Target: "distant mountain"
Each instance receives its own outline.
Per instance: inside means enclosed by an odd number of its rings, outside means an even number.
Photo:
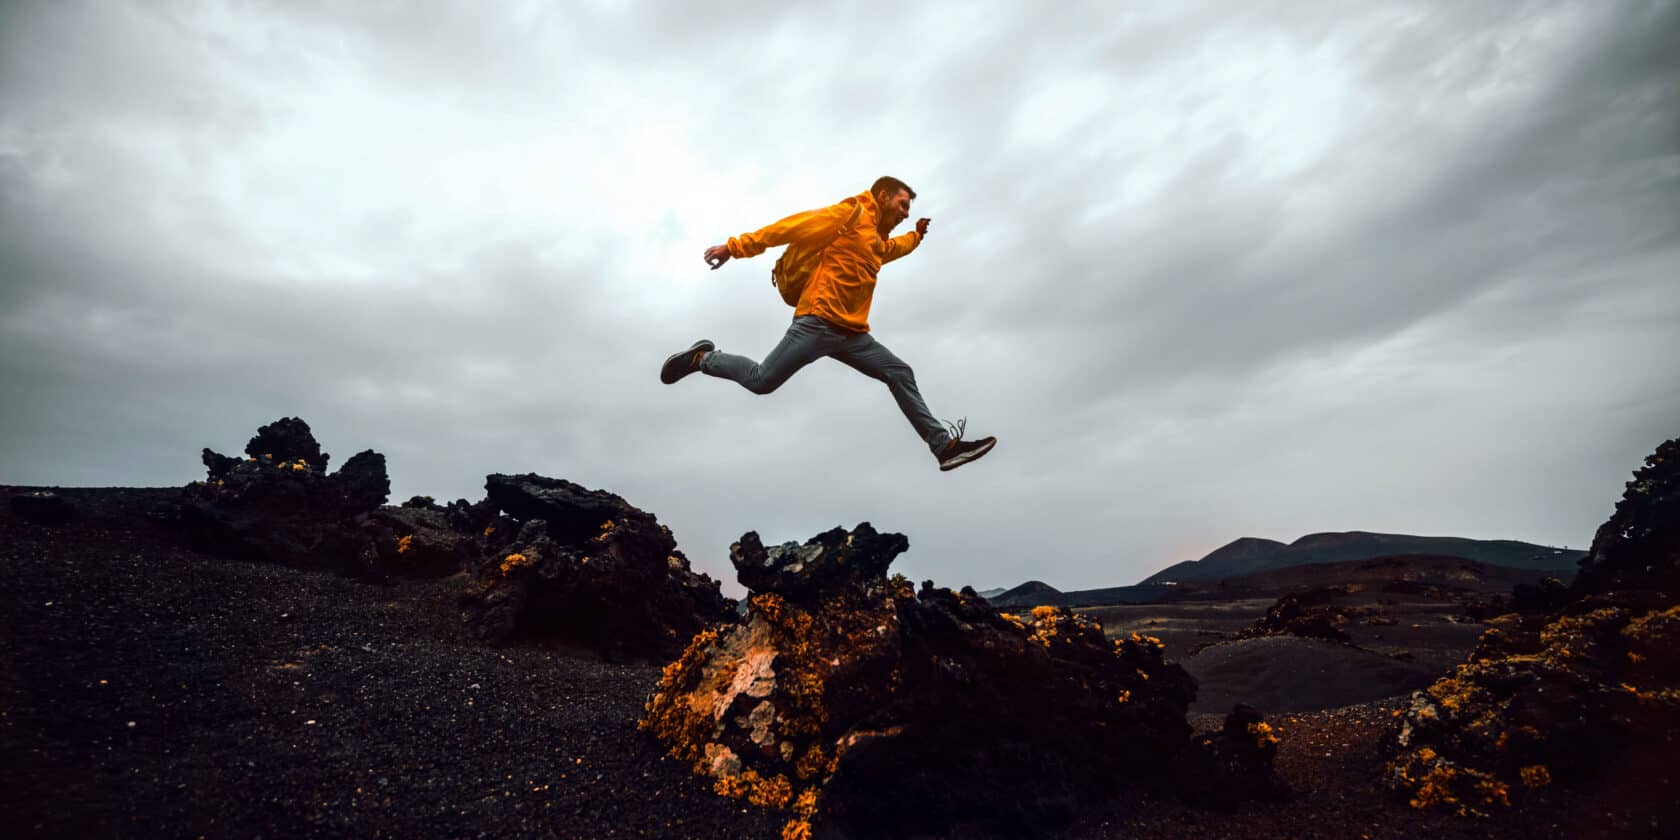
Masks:
[[[1168,585],[1163,583],[1060,592],[1037,581],[1012,590],[1005,605],[997,598],[989,599],[996,606],[1018,609],[1041,605],[1088,607],[1194,601],[1220,601],[1266,597],[1329,587],[1352,587],[1375,592],[1456,592],[1480,595],[1509,594],[1517,584],[1534,584],[1554,570],[1526,569],[1482,563],[1457,556],[1429,555],[1386,555],[1377,557],[1326,563],[1300,564],[1213,580],[1196,580]]]
[[[1397,555],[1421,555],[1452,556],[1496,566],[1573,574],[1584,551],[1558,549],[1511,540],[1479,540],[1450,537],[1426,537],[1353,531],[1349,532],[1309,534],[1287,545],[1275,541],[1255,538],[1240,538],[1195,561],[1180,562],[1144,579],[1139,585],[1173,582],[1212,581],[1266,570],[1317,563],[1332,563]]]
[[[1482,563],[1456,556],[1416,555],[1391,555],[1374,558],[1328,563],[1302,564],[1209,581],[1198,581],[1167,588],[1174,590],[1174,600],[1190,600],[1274,597],[1289,593],[1334,586],[1361,586],[1368,590],[1383,591],[1447,590],[1483,594],[1509,594],[1517,584],[1535,584],[1551,572],[1540,569],[1526,569]]]
[[[1152,584],[1161,582],[1219,578],[1273,567],[1268,564],[1271,559],[1289,550],[1290,546],[1281,542],[1264,538],[1242,537],[1217,549],[1197,561],[1184,561],[1169,567],[1144,580],[1140,584]],[[1207,573],[1214,569],[1221,570],[1216,573]]]
[[[1044,582],[1033,580],[986,599],[996,608],[1018,608],[1060,603],[1062,593]]]
[[[977,592],[981,597],[989,600],[995,597],[1003,594],[1008,591],[1006,587],[998,587],[979,591]]]

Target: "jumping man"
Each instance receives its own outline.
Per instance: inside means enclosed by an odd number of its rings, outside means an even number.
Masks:
[[[966,421],[944,425],[932,416],[917,388],[912,369],[870,335],[867,319],[881,265],[911,253],[927,235],[931,219],[919,218],[913,230],[892,238],[889,233],[907,217],[915,192],[898,179],[884,175],[869,190],[830,206],[793,215],[705,250],[704,258],[714,271],[732,258],[751,258],[772,247],[794,244],[821,252],[798,298],[792,323],[780,342],[760,364],[746,357],[719,352],[711,340],[701,340],[664,361],[660,380],[669,385],[696,371],[734,381],[756,394],[770,394],[801,368],[823,357],[832,357],[887,385],[905,416],[936,457],[941,470],[950,470],[983,456],[996,445],[995,436],[963,441]]]

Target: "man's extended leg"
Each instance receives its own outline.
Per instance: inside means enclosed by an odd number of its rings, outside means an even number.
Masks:
[[[955,434],[949,433],[928,409],[919,392],[911,368],[871,335],[866,333],[852,335],[842,347],[831,353],[835,358],[863,373],[887,384],[901,410],[938,460],[942,471],[947,471],[982,457],[996,445],[996,438],[988,437],[972,440],[962,440],[962,425],[954,426]]]
[[[706,353],[700,358],[699,370],[707,375],[732,380],[756,394],[767,394],[775,390],[801,368],[830,353],[844,342],[847,334],[815,316],[803,316],[794,319],[781,341],[760,364],[747,357],[716,351]]]
[[[916,432],[936,455],[951,439],[944,425],[932,415],[919,391],[911,367],[868,333],[853,335],[840,349],[832,354],[836,359],[887,385],[899,407]]]

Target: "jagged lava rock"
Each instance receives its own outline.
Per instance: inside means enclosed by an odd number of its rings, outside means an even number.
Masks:
[[[1172,785],[1187,769],[1210,770],[1209,785],[1222,784],[1224,768],[1242,765],[1207,752],[1196,759],[1185,715],[1196,685],[1182,667],[1164,662],[1160,642],[1144,636],[1109,641],[1098,623],[1057,607],[1040,607],[1028,618],[999,613],[971,589],[955,592],[924,583],[919,593],[902,576],[886,577],[887,568],[909,543],[901,534],[880,534],[866,522],[849,532],[839,529],[767,550],[751,531],[732,547],[731,558],[743,583],[753,588],[746,624],[707,630],[665,671],[641,725],[714,782],[716,792],[791,813],[782,837],[807,837],[826,828],[857,836],[882,837],[938,833],[967,822],[1017,835],[1062,822],[1083,802],[1101,797],[1123,783]],[[1269,776],[1271,758],[1255,753],[1254,762]]]
[[[741,584],[754,592],[774,592],[789,598],[807,600],[821,593],[856,581],[885,577],[891,561],[908,548],[908,539],[901,534],[879,534],[865,524],[852,533],[838,527],[816,536],[806,543],[787,542],[770,551],[765,549],[754,532],[731,547],[731,560]]]
[[[505,526],[506,541],[492,540],[492,550],[474,566],[462,603],[465,618],[481,638],[495,643],[517,638],[547,638],[580,643],[608,654],[669,659],[709,624],[735,621],[734,602],[721,596],[719,583],[693,570],[670,533],[655,517],[609,492],[590,490],[567,481],[530,474],[512,476],[495,474],[487,476],[487,503],[505,512],[518,527]],[[458,503],[446,514],[460,522],[482,522],[483,509]]]
[[[258,432],[247,444],[244,451],[247,456],[258,459],[267,458],[277,463],[301,460],[317,473],[325,474],[330,456],[322,452],[307,423],[300,418],[288,417],[260,427]]]
[[[1349,643],[1350,637],[1340,628],[1350,621],[1346,611],[1337,607],[1319,605],[1345,590],[1338,588],[1313,590],[1308,592],[1286,594],[1268,608],[1266,614],[1251,626],[1239,632],[1235,638],[1244,639],[1278,635],[1290,635]]]
[[[1644,460],[1609,520],[1599,529],[1579,575],[1566,591],[1558,584],[1518,594],[1515,612],[1493,618],[1467,661],[1424,691],[1414,693],[1388,744],[1391,756],[1386,769],[1389,784],[1419,808],[1443,807],[1465,815],[1488,815],[1529,789],[1585,781],[1607,765],[1651,791],[1672,791],[1680,774],[1672,755],[1680,745],[1680,533],[1680,441],[1669,440]],[[1672,809],[1671,801],[1653,801],[1652,808]]]
[[[1680,438],[1667,440],[1645,459],[1645,465],[1634,473],[1610,518],[1598,530],[1587,556],[1580,561],[1580,570],[1570,587],[1579,596],[1635,589],[1659,591],[1669,598],[1680,596]]]
[[[485,545],[494,529],[488,529],[483,534],[460,528],[445,508],[405,506],[382,506],[359,517],[360,532],[366,537],[357,560],[356,571],[364,577],[442,577],[475,566],[485,553]]]
[[[1178,792],[1194,801],[1225,806],[1252,799],[1279,799],[1291,796],[1291,792],[1272,770],[1280,738],[1256,707],[1239,703],[1227,715],[1219,731],[1197,737],[1194,748],[1180,752],[1172,769],[1175,778],[1189,781]]]
[[[209,474],[206,481],[195,481],[183,488],[177,502],[177,521],[193,548],[232,557],[280,563],[297,567],[355,571],[365,543],[357,517],[382,505],[390,490],[383,455],[368,449],[355,455],[337,472],[327,475],[314,465],[327,462],[302,421],[289,417],[261,429],[249,446],[271,446],[279,452],[262,451],[245,459],[230,458],[205,448],[201,456]]]

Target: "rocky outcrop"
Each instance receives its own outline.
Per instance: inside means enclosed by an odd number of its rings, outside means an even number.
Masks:
[[[1344,594],[1340,589],[1319,589],[1304,593],[1285,595],[1271,606],[1263,617],[1237,634],[1236,638],[1243,639],[1280,635],[1290,635],[1349,643],[1350,637],[1340,628],[1350,621],[1346,611],[1327,604],[1335,595]]]
[[[1645,459],[1645,466],[1635,472],[1610,518],[1597,531],[1588,555],[1580,562],[1580,571],[1569,588],[1582,598],[1620,591],[1642,590],[1661,593],[1666,597],[1680,597],[1680,438],[1667,441]]]
[[[1626,777],[1660,784],[1680,743],[1680,440],[1663,443],[1634,475],[1612,517],[1600,528],[1575,580],[1567,590],[1555,583],[1519,594],[1513,601],[1519,611],[1494,617],[1467,661],[1424,691],[1414,693],[1390,743],[1388,782],[1418,808],[1444,808],[1464,815],[1488,815],[1535,788],[1577,782],[1612,764]]]
[[[496,533],[494,524],[486,524],[487,551],[473,563],[462,603],[466,620],[481,638],[495,643],[520,638],[565,640],[616,655],[670,659],[709,624],[735,620],[734,602],[721,596],[719,583],[694,571],[669,532],[654,516],[605,491],[590,490],[567,481],[530,474],[513,476],[494,474],[487,477],[487,506],[452,505],[443,516],[472,528],[489,521],[489,508],[502,510],[511,524]]]
[[[1193,742],[1185,714],[1196,685],[1180,666],[1163,661],[1161,643],[1145,635],[1109,640],[1098,623],[1058,607],[1039,607],[1026,617],[1000,613],[970,589],[957,592],[886,575],[889,565],[909,544],[900,534],[881,534],[865,523],[850,531],[837,528],[806,541],[767,548],[750,532],[731,548],[731,560],[751,594],[746,623],[703,631],[666,670],[641,725],[712,781],[717,793],[790,813],[783,838],[807,837],[825,824],[852,836],[886,837],[941,833],[965,822],[1016,835],[1062,822],[1083,802],[1101,797],[1120,785],[1186,785],[1212,800],[1278,790],[1269,767],[1273,734],[1257,714],[1231,725],[1232,732]]]
[[[399,506],[384,505],[390,489],[383,456],[370,450],[355,455],[334,474],[321,474],[327,459],[301,419],[285,418],[262,428],[246,447],[253,455],[243,460],[203,449],[208,478],[183,488],[171,523],[181,526],[193,547],[236,558],[339,571],[376,582],[392,577],[440,577],[467,571],[461,602],[466,620],[479,637],[494,644],[520,638],[564,641],[613,656],[671,658],[697,633],[712,623],[736,620],[735,603],[722,597],[718,582],[694,572],[667,528],[617,495],[534,474],[487,476],[487,498],[471,503],[462,498],[444,507],[428,496],[414,496]]]
[[[1286,797],[1291,793],[1272,770],[1280,738],[1256,707],[1239,703],[1227,714],[1220,731],[1197,737],[1193,749],[1181,750],[1174,767],[1174,777],[1185,782],[1176,792],[1193,800],[1225,806],[1252,799],[1276,799]]]
[[[249,440],[244,450],[247,457],[258,458],[266,457],[280,462],[301,461],[318,473],[326,473],[330,456],[322,452],[307,423],[300,418],[288,417],[260,427],[256,435]]]
[[[475,565],[484,554],[488,539],[494,532],[493,528],[477,532],[458,526],[445,508],[405,505],[398,507],[382,506],[359,517],[356,524],[363,539],[353,570],[365,578],[410,577],[441,577],[456,573]]]
[[[299,567],[355,571],[364,560],[365,536],[360,533],[359,517],[381,506],[389,492],[384,456],[369,449],[357,454],[334,474],[323,472],[328,459],[310,434],[307,424],[296,418],[286,418],[261,428],[247,445],[248,458],[237,459],[204,448],[202,455],[208,478],[184,486],[178,501],[177,520],[191,545],[202,551]]]

